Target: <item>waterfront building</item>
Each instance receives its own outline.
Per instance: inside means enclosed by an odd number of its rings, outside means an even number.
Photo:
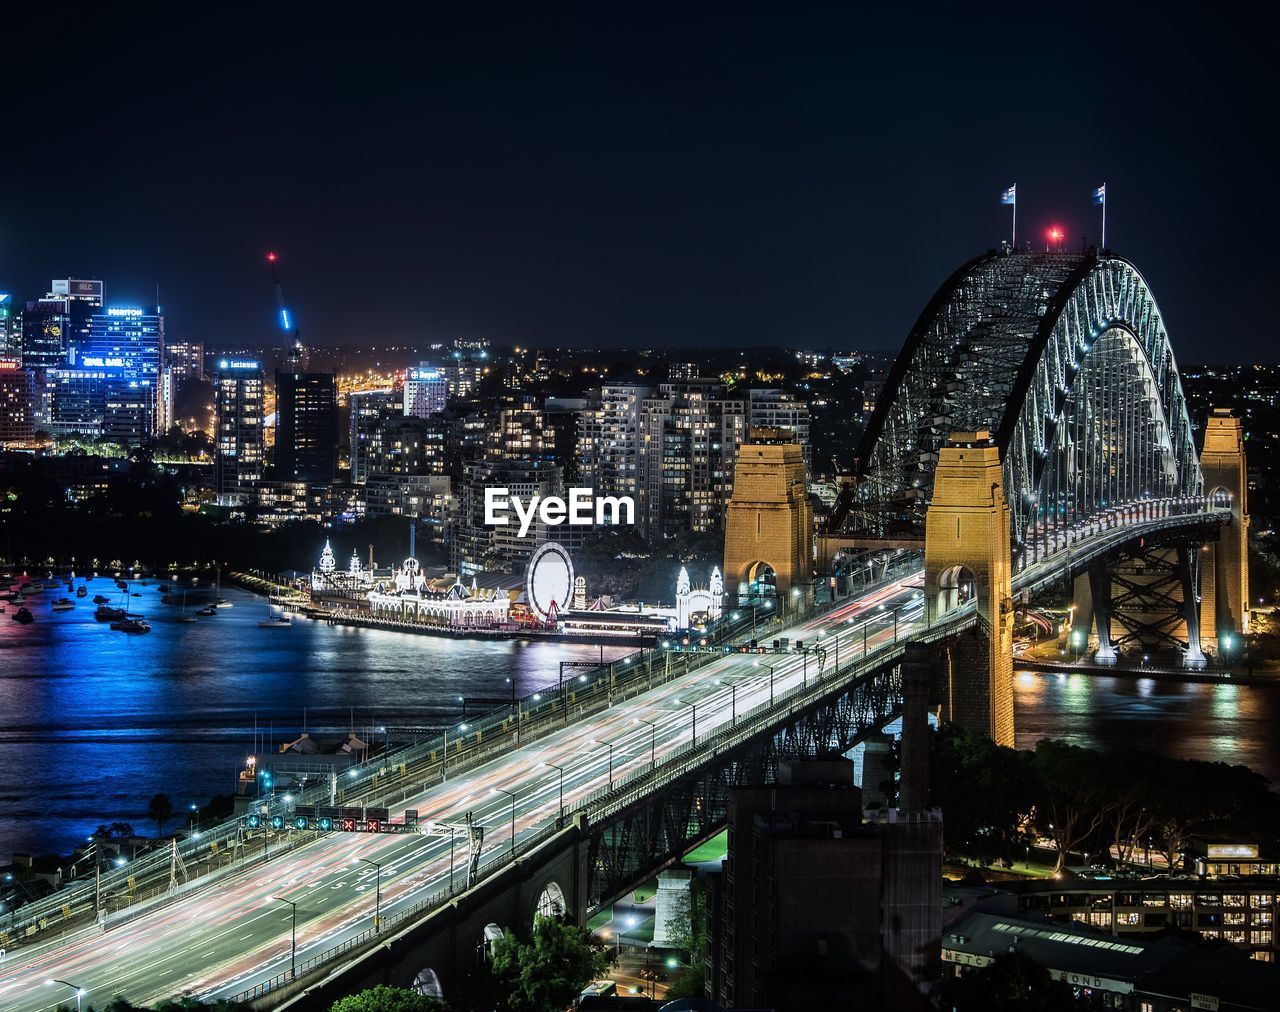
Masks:
[[[230,357],[218,360],[214,379],[215,407],[215,491],[222,502],[241,499],[263,478],[265,461],[264,374],[260,363],[256,360]]]
[[[278,480],[325,484],[334,481],[337,466],[338,412],[335,375],[331,373],[276,370],[276,402],[275,469]]]
[[[543,542],[554,539],[581,537],[587,528],[566,525],[550,526],[537,517],[522,537],[513,516],[510,524],[491,526],[484,523],[485,495],[487,488],[506,487],[509,494],[528,502],[536,495],[542,498],[563,494],[560,470],[547,462],[515,463],[481,459],[464,465],[464,478],[458,493],[458,509],[456,518],[449,528],[450,565],[455,571],[465,575],[483,571],[518,572]]]
[[[365,514],[371,518],[395,516],[409,517],[418,521],[428,539],[437,543],[444,542],[450,511],[453,505],[452,480],[446,475],[429,474],[415,475],[374,474],[370,476],[365,485]]]

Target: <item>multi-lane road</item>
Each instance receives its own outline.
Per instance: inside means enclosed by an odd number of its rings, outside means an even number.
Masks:
[[[72,985],[83,990],[84,1000],[101,1006],[117,994],[142,1004],[187,995],[202,999],[234,996],[291,969],[293,920],[296,915],[296,959],[299,964],[373,927],[378,884],[384,919],[449,887],[452,843],[447,832],[440,835],[317,834],[310,842],[121,926],[30,955],[14,950],[0,964],[0,1009],[47,1010],[75,1000]],[[737,715],[794,690],[815,673],[816,659],[796,654],[730,654],[681,677],[428,789],[394,809],[392,819],[400,819],[404,809],[417,809],[421,822],[460,822],[468,811],[486,830],[483,856],[495,855],[550,826],[559,812],[562,791],[566,812],[587,795],[648,765],[652,754],[659,764],[685,747],[696,732],[699,739],[729,725]],[[823,643],[828,667],[835,663],[837,638],[841,665],[894,636],[906,633],[922,619],[921,576],[918,570],[815,619],[769,635]],[[459,889],[465,882],[465,846],[459,835],[452,853],[452,879]]]

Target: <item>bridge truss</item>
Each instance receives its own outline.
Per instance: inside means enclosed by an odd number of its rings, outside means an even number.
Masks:
[[[855,463],[855,479],[841,498],[829,533],[887,538],[921,536],[939,451],[952,432],[990,431],[1000,449],[1006,498],[1011,508],[1011,540],[1015,573],[1050,553],[1068,532],[1078,531],[1118,508],[1149,500],[1188,501],[1201,496],[1203,483],[1179,375],[1159,309],[1144,279],[1128,260],[1091,249],[1083,253],[991,252],[966,264],[949,279],[927,305],[891,371],[863,438]]]

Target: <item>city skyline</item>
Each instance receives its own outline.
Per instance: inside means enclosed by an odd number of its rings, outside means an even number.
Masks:
[[[157,282],[173,335],[214,343],[264,344],[276,335],[264,251],[275,248],[303,340],[314,344],[431,342],[469,337],[540,346],[782,345],[787,347],[896,348],[923,303],[955,266],[1009,236],[1001,190],[1018,183],[1020,235],[1040,245],[1049,226],[1061,227],[1067,249],[1099,231],[1091,190],[1108,184],[1110,243],[1146,270],[1185,361],[1242,361],[1265,323],[1266,268],[1229,254],[1271,228],[1269,205],[1238,207],[1241,193],[1266,192],[1255,122],[1263,95],[1247,40],[1228,24],[1112,12],[1106,26],[1066,24],[1034,12],[1013,27],[965,14],[910,21],[896,14],[790,17],[688,15],[677,27],[599,11],[550,18],[512,12],[482,24],[463,14],[402,15],[393,34],[381,24],[270,19],[251,29],[180,15],[89,14],[56,22],[66,58],[52,65],[23,50],[5,68],[16,105],[35,108],[93,93],[108,122],[88,157],[43,159],[38,145],[20,145],[0,171],[4,191],[27,196],[0,209],[0,290],[38,299],[49,276],[101,277],[113,303],[153,304]],[[1106,39],[1140,38],[1163,58],[1119,78]],[[1226,303],[1199,293],[1230,285],[1245,294]],[[934,100],[959,87],[971,97],[949,105]]]

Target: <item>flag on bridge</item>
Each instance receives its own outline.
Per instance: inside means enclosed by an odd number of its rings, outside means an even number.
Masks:
[[[1101,248],[1106,250],[1106,185],[1104,182],[1093,191],[1093,205],[1102,207],[1102,221]]]
[[[1016,183],[1001,191],[1000,203],[1003,205],[1016,205]]]

